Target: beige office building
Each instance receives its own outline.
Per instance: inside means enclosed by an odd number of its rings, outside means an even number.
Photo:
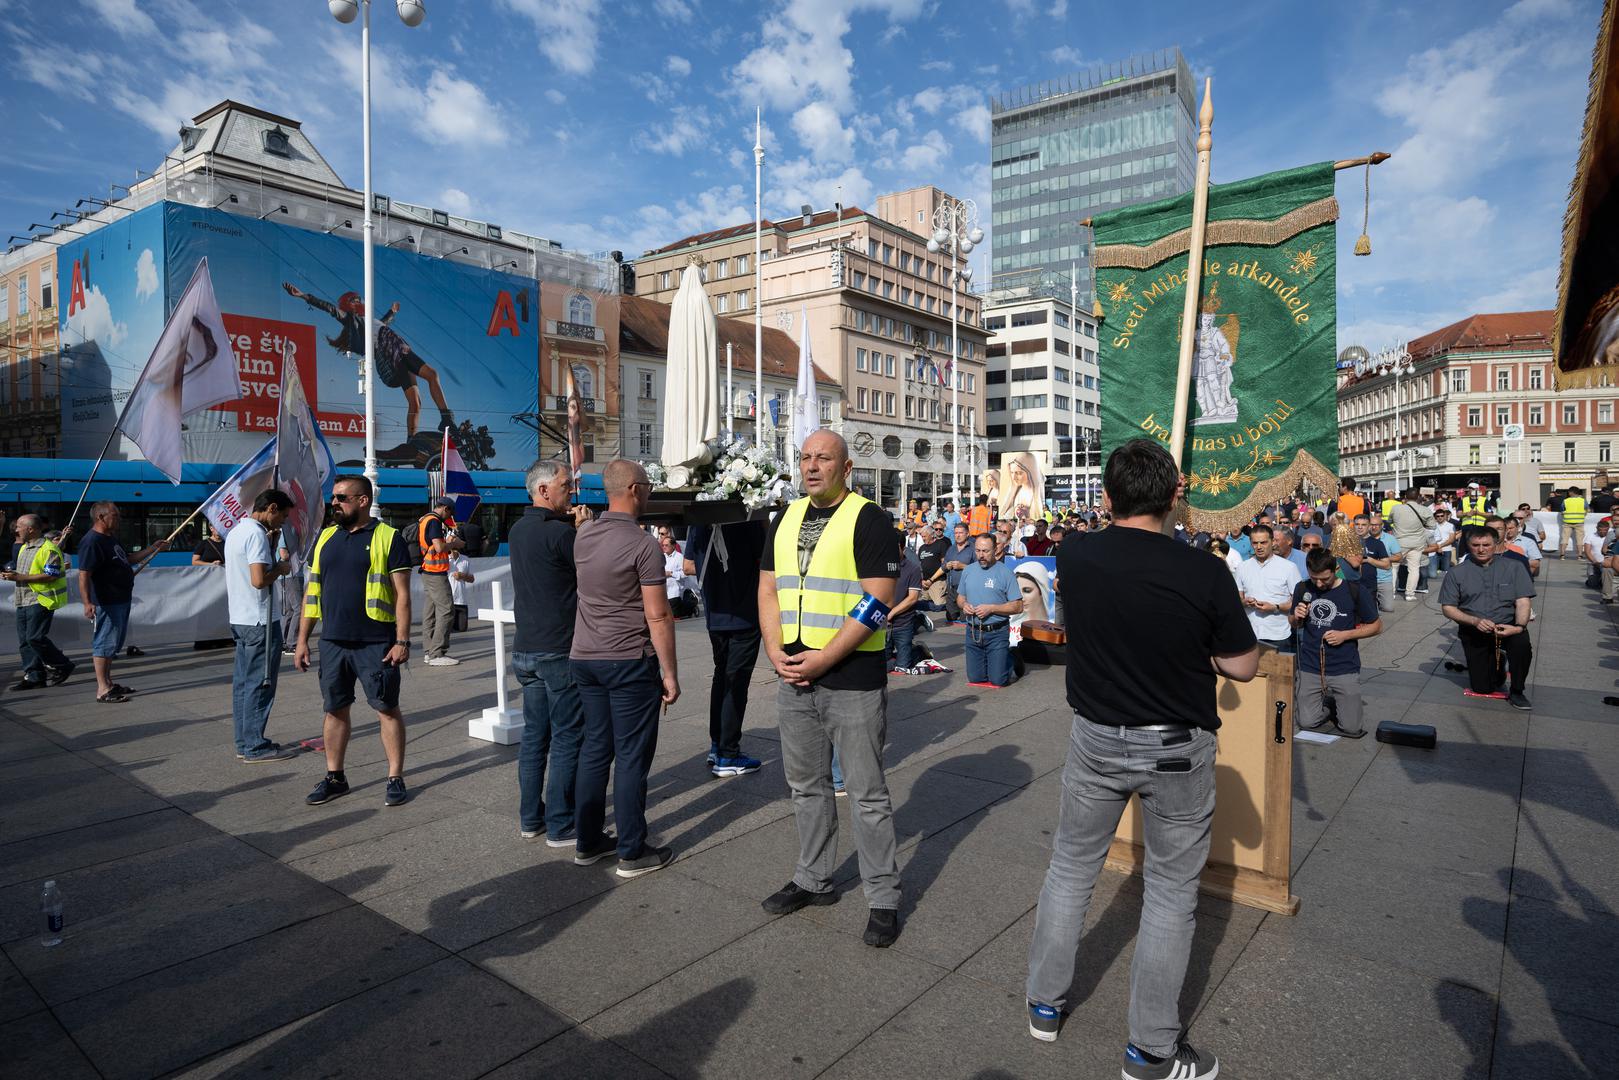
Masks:
[[[840,431],[849,442],[855,462],[854,484],[891,508],[907,498],[939,498],[949,493],[955,474],[952,441],[960,441],[960,488],[972,492],[986,463],[983,408],[987,333],[983,327],[981,297],[963,289],[956,294],[960,346],[954,391],[959,428],[952,425],[950,264],[926,250],[931,212],[947,196],[936,188],[924,187],[877,197],[875,213],[851,206],[763,224],[761,274],[763,286],[762,320],[799,341],[807,317],[814,362],[841,381],[843,397],[828,426]],[[636,295],[672,302],[685,268],[695,260],[702,268],[707,290],[719,315],[751,322],[754,316],[754,224],[749,223],[691,236],[646,253],[636,263]],[[731,408],[747,411],[752,386],[736,386]],[[784,428],[791,409],[782,397],[778,409]],[[786,453],[784,430],[775,429],[778,452]],[[767,418],[773,394],[766,392]]]

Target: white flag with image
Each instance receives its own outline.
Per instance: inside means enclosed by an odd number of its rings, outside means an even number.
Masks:
[[[129,397],[119,421],[119,429],[140,448],[145,457],[175,484],[180,484],[183,459],[181,419],[184,415],[240,398],[241,392],[236,359],[218,306],[206,261],[203,257],[162,332]]]
[[[792,441],[796,450],[801,450],[805,440],[821,426],[814,373],[807,306],[803,306],[801,316],[801,336],[797,378],[792,409]]]

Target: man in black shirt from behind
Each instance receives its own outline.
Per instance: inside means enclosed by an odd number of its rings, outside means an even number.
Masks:
[[[1057,548],[1057,574],[1069,622],[1105,628],[1105,632],[1068,635],[1067,695],[1074,717],[1052,858],[1039,900],[1027,985],[1030,1033],[1043,1041],[1055,1040],[1075,968],[1078,945],[1093,888],[1128,798],[1140,794],[1145,830],[1145,892],[1131,981],[1130,1030],[1122,1075],[1137,1080],[1212,1078],[1219,1070],[1214,1055],[1201,1056],[1183,1037],[1178,1003],[1192,944],[1198,880],[1208,855],[1215,794],[1214,775],[1217,675],[1248,682],[1257,674],[1258,648],[1231,575],[1223,563],[1167,536],[1165,522],[1182,490],[1182,479],[1171,455],[1155,441],[1135,438],[1111,452],[1104,473],[1104,505],[1113,517],[1112,527]]]

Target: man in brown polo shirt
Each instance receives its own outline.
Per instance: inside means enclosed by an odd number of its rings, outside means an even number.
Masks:
[[[671,849],[646,843],[645,807],[648,775],[656,747],[660,704],[672,704],[679,696],[673,618],[666,591],[663,556],[650,536],[637,525],[652,490],[644,469],[634,461],[616,459],[603,470],[603,483],[608,499],[608,511],[579,528],[576,539],[577,612],[570,661],[585,720],[576,781],[577,865],[591,865],[618,851],[618,876],[634,877],[660,869],[673,859]],[[609,768],[613,771],[617,840],[602,833]]]

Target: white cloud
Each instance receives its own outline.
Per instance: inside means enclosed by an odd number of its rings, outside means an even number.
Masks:
[[[678,55],[670,55],[665,62],[665,70],[674,76],[683,77],[690,75],[692,68],[690,61]]]
[[[151,17],[137,7],[135,0],[88,0],[90,6],[95,10],[99,22],[111,28],[121,36],[132,37],[157,35],[157,27]]]
[[[465,191],[450,186],[439,193],[436,201],[436,205],[451,214],[461,217],[469,217],[472,210],[472,202],[470,197]]]
[[[654,10],[665,19],[674,22],[690,22],[693,17],[693,8],[684,0],[654,0]]]
[[[842,41],[851,29],[850,15],[859,11],[886,14],[891,26],[917,17],[924,10],[924,0],[789,0],[780,11],[766,19],[761,30],[761,43],[733,69],[732,89],[743,101],[763,100],[777,110],[795,109],[814,98],[826,101],[841,114],[853,108],[852,75],[854,56]]]
[[[600,25],[604,17],[599,0],[500,0],[505,6],[530,20],[538,31],[540,51],[561,70],[571,74],[582,75],[592,72],[596,64]]]
[[[136,300],[143,300],[156,293],[159,287],[159,281],[152,250],[148,247],[141,252],[136,265]]]
[[[544,95],[548,101],[555,105],[561,105],[567,100],[565,94],[556,88],[546,89]]]
[[[946,100],[945,92],[941,88],[935,87],[929,87],[912,96],[911,101],[914,106],[931,115],[936,113],[944,104]]]
[[[928,131],[923,137],[921,141],[906,148],[901,157],[902,166],[913,173],[937,170],[950,151],[949,144],[937,129]]]
[[[946,72],[952,70],[952,64],[946,60],[939,59],[925,62],[921,65],[921,70],[932,72]]]
[[[499,145],[507,140],[507,121],[502,110],[490,100],[478,85],[455,75],[448,68],[438,68],[432,74],[425,89],[420,114],[428,129],[445,140],[465,145]]]
[[[89,342],[96,342],[105,349],[115,348],[127,337],[127,324],[114,320],[109,301],[97,285],[86,291],[84,304],[67,318],[67,330],[70,340],[64,344],[75,346]]]
[[[992,128],[990,109],[982,102],[966,107],[954,116],[952,121],[961,131],[978,140],[987,143],[990,137]]]
[[[1068,4],[1067,0],[1054,0],[1051,6],[1048,10],[1048,15],[1055,19],[1061,19],[1066,18],[1068,11]]]
[[[851,156],[853,148],[853,134],[844,127],[838,113],[824,102],[815,101],[809,103],[793,114],[791,125],[801,144],[816,159],[831,161],[845,161]]]
[[[707,143],[713,120],[705,110],[678,105],[660,124],[643,130],[637,137],[637,145],[654,153],[682,155]]]
[[[1473,298],[1466,306],[1467,312],[1509,312],[1550,309],[1556,304],[1558,281],[1558,269],[1549,264],[1525,272],[1511,279],[1498,290]]]
[[[1070,67],[1081,67],[1086,66],[1086,62],[1081,52],[1072,46],[1064,45],[1044,52],[1045,58],[1052,63]]]
[[[851,166],[840,169],[806,157],[798,157],[780,163],[766,171],[766,216],[795,215],[802,204],[807,203],[818,209],[830,208],[840,197],[846,207],[869,206],[875,191],[873,183],[858,166]],[[773,212],[772,207],[783,209]]]

